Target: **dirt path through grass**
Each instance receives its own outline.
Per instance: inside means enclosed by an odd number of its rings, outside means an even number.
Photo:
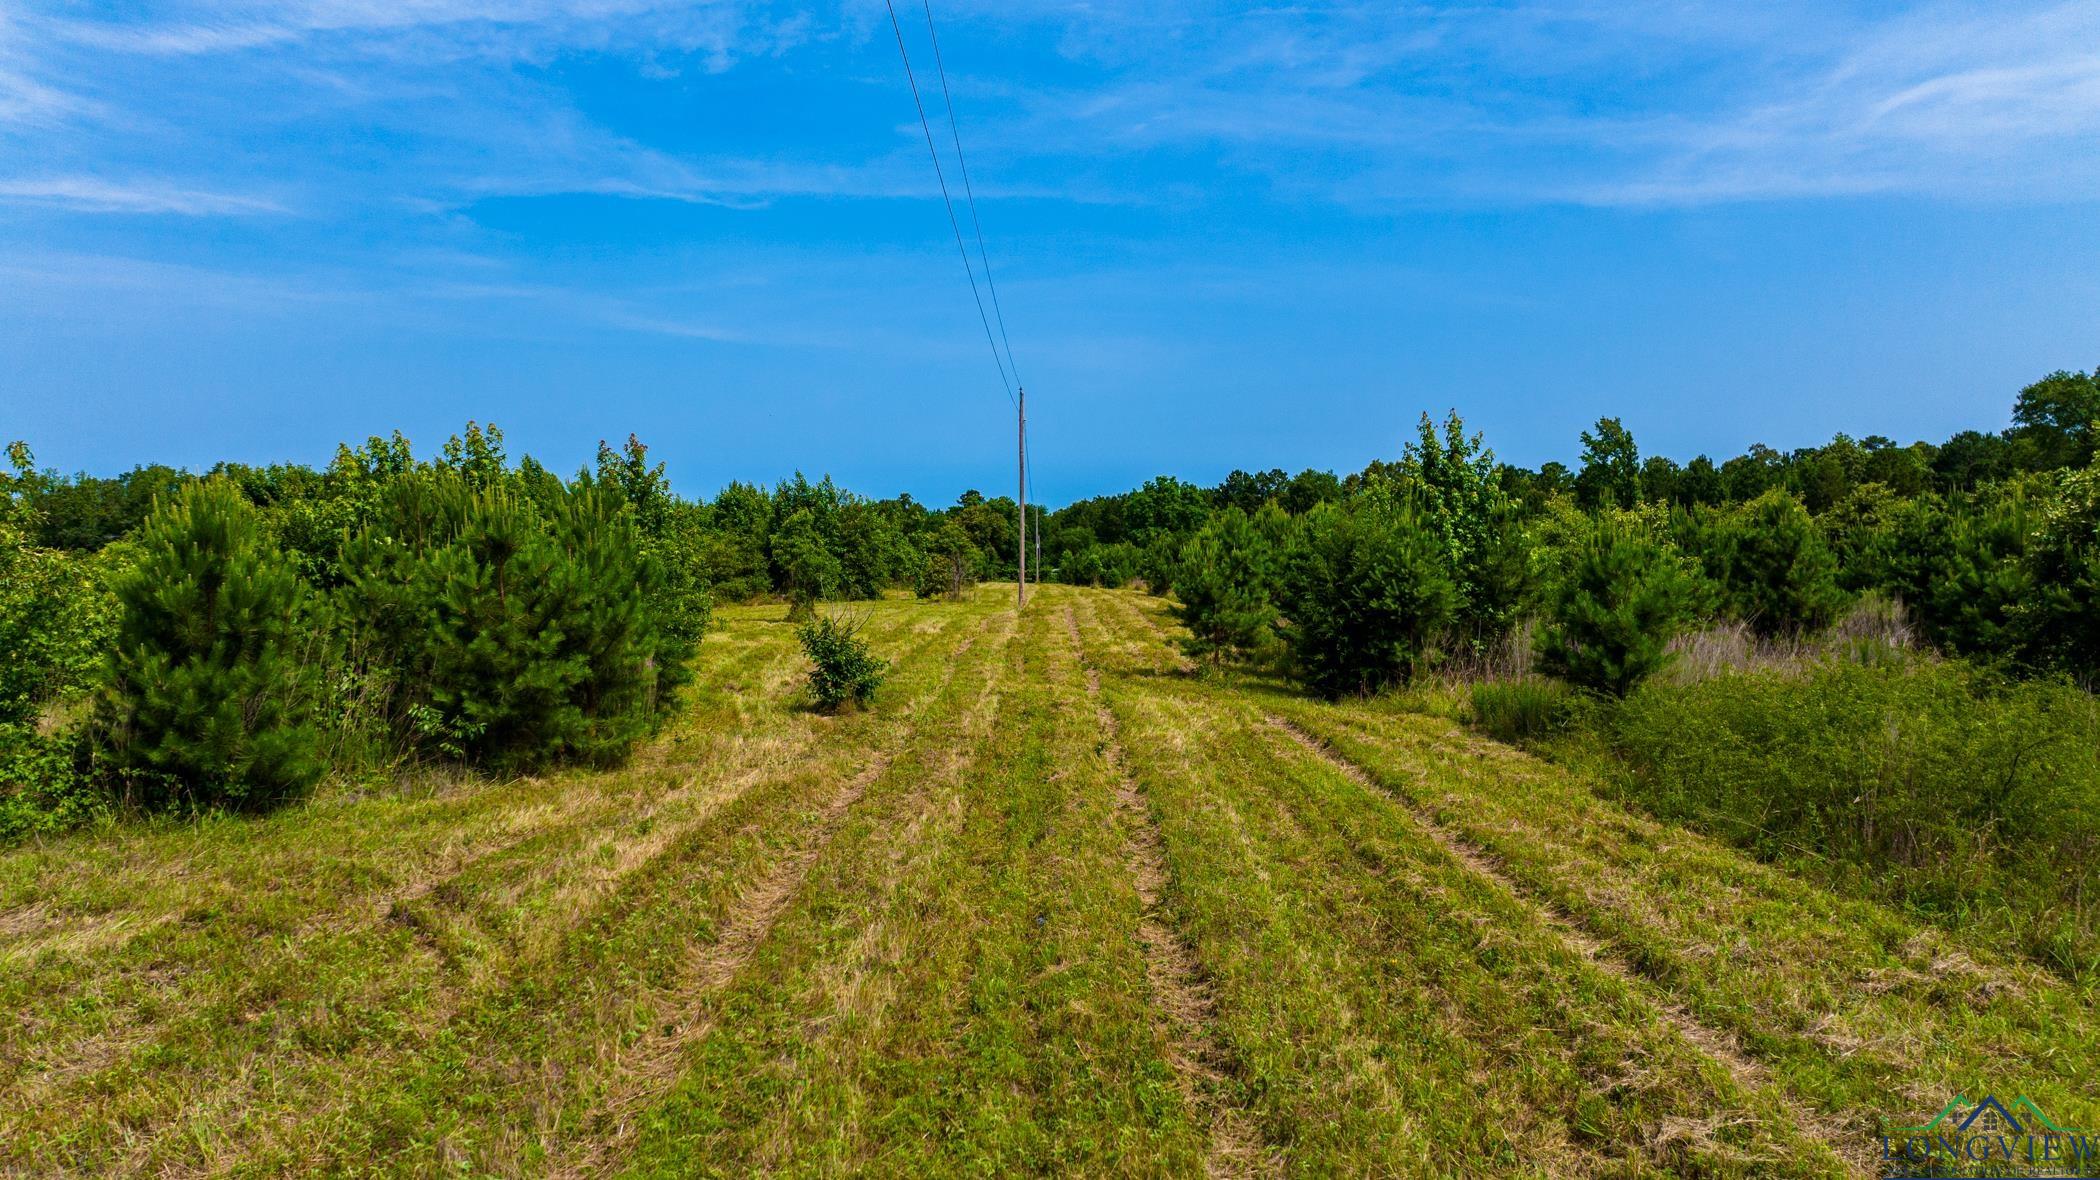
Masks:
[[[1147,980],[1171,1049],[1168,1056],[1189,1102],[1203,1111],[1209,1125],[1209,1147],[1205,1162],[1205,1174],[1215,1177],[1266,1175],[1276,1171],[1246,1112],[1233,1101],[1225,1088],[1237,1069],[1213,1027],[1217,1004],[1210,984],[1200,972],[1194,953],[1162,905],[1167,875],[1160,834],[1142,790],[1129,772],[1115,717],[1102,697],[1100,669],[1086,666],[1086,686],[1102,735],[1104,754],[1115,777],[1115,800],[1128,832],[1123,846],[1126,866],[1143,908],[1138,934],[1144,946]],[[1084,645],[1073,606],[1067,602],[1062,615],[1073,647],[1085,664]]]

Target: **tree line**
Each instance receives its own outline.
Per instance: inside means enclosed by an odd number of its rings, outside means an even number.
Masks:
[[[567,478],[506,451],[501,430],[472,423],[425,458],[398,434],[342,447],[327,466],[221,464],[202,474],[149,465],[113,478],[53,473],[16,443],[0,491],[0,721],[0,835],[65,826],[108,806],[260,806],[301,794],[324,775],[380,776],[437,761],[509,773],[570,761],[615,762],[662,721],[718,603],[777,596],[805,619],[822,600],[871,598],[900,587],[937,599],[1015,572],[1015,501],[968,492],[943,509],[902,496],[874,501],[799,474],[771,488],[733,482],[709,500],[682,500],[636,438]],[[1456,414],[1422,424],[1399,456],[1349,475],[1236,471],[1212,488],[1168,477],[1049,512],[1040,527],[1047,576],[1075,584],[1141,585],[1174,598],[1197,659],[1270,665],[1325,695],[1369,692],[1506,647],[1522,621],[1535,620],[1539,666],[1589,690],[1622,695],[1664,662],[1672,636],[1700,619],[1729,616],[1771,636],[1818,629],[1863,594],[1901,600],[1934,645],[2025,672],[2092,679],[2100,668],[2100,479],[2092,468],[2100,385],[2090,373],[2055,373],[2018,393],[2011,429],[1901,446],[1874,436],[1781,454],[1761,446],[1719,463],[1643,457],[1621,422],[1607,418],[1582,435],[1579,464],[1504,465]]]

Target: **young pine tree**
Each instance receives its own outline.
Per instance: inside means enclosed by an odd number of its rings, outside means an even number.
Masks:
[[[309,589],[269,537],[259,515],[230,481],[215,478],[188,486],[172,502],[163,502],[142,526],[136,564],[114,584],[121,612],[102,717],[113,761],[131,799],[149,805],[185,802],[210,805],[263,806],[301,794],[324,770],[309,712],[311,696],[301,643],[311,629]]]
[[[1298,677],[1315,691],[1330,698],[1367,693],[1410,679],[1422,662],[1429,643],[1452,619],[1458,598],[1436,536],[1406,507],[1360,501],[1346,504],[1322,504],[1306,515],[1282,566],[1279,605],[1286,621],[1282,628]]]
[[[1246,659],[1273,640],[1278,552],[1271,538],[1280,532],[1281,511],[1270,505],[1264,508],[1266,529],[1236,506],[1219,513],[1183,545],[1177,561],[1176,615],[1190,634],[1180,642],[1191,656],[1218,666],[1228,659]]]
[[[1757,632],[1768,636],[1814,630],[1829,624],[1844,604],[1845,597],[1838,584],[1838,564],[1819,528],[1798,499],[1783,490],[1773,489],[1735,511],[1722,535],[1722,576],[1731,609]]]
[[[1669,662],[1668,643],[1699,608],[1701,584],[1675,553],[1648,538],[1602,523],[1595,537],[1574,555],[1555,588],[1546,623],[1536,642],[1541,670],[1577,687],[1620,697]]]

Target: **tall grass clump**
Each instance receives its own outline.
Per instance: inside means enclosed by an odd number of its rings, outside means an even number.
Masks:
[[[1625,698],[1606,725],[1623,767],[1619,783],[1654,813],[1698,826],[1768,858],[1787,860],[1861,892],[1900,902],[1957,925],[1971,924],[2076,977],[2100,973],[2100,933],[2095,930],[2095,894],[2100,878],[2100,701],[2065,683],[1999,681],[1958,662],[1860,663],[1831,659],[1801,667],[1732,672],[1692,683],[1651,682]]]
[[[1583,694],[1558,681],[1535,678],[1477,682],[1470,687],[1470,720],[1492,738],[1514,744],[1530,744],[1572,730],[1594,711]]]

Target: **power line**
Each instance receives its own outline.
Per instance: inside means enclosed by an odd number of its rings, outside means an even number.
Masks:
[[[965,188],[966,198],[979,248],[980,258],[999,331],[1001,342],[1005,345],[1007,367],[1017,385],[1021,383],[991,269],[984,235],[974,199],[974,194],[959,133],[959,124],[947,79],[929,0],[921,0],[951,128],[951,136],[957,155],[960,174]]]
[[[985,333],[1001,377],[1002,386],[1011,402],[1015,402],[1013,382],[1009,380],[1007,362],[1001,358],[999,345],[993,334],[990,317],[986,313],[975,275],[945,181],[945,177],[909,59],[893,0],[885,0],[909,83],[953,232]],[[991,279],[987,270],[987,283]]]

